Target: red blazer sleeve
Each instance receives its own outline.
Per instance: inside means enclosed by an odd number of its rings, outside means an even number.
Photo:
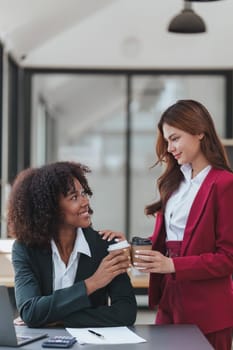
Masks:
[[[226,171],[213,171],[210,175],[210,179],[204,182],[199,191],[193,204],[187,223],[187,227],[184,234],[184,239],[183,256],[173,259],[176,272],[176,278],[180,280],[198,280],[218,278],[224,277],[233,273],[233,213],[232,209],[233,189],[233,174]]]

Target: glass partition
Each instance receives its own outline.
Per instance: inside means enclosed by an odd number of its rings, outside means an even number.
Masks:
[[[125,173],[126,155],[125,148],[126,142],[125,138],[126,122],[126,78],[119,76],[57,75],[39,76],[34,77],[34,102],[37,101],[37,109],[34,105],[34,147],[34,163],[40,164],[44,157],[44,163],[59,160],[67,160],[80,162],[89,166],[93,173],[88,178],[94,194],[91,200],[91,204],[94,211],[93,220],[94,227],[98,229],[114,228],[116,230],[125,231]],[[44,149],[45,139],[47,146],[46,153]],[[45,123],[45,115],[50,123]],[[43,109],[40,105],[43,100]]]
[[[130,238],[135,235],[148,236],[152,233],[155,219],[147,218],[144,213],[144,206],[159,197],[156,188],[156,182],[163,169],[159,167],[150,168],[156,161],[155,154],[156,126],[163,111],[178,99],[197,99],[207,107],[212,115],[218,132],[222,138],[226,138],[226,76],[214,74],[129,74],[121,74],[38,74],[33,76],[32,112],[32,127],[31,164],[37,166],[44,162],[50,162],[58,160],[73,160],[81,162],[89,166],[93,173],[88,177],[94,193],[91,203],[94,210],[93,221],[94,227],[98,229],[108,228],[125,232]]]

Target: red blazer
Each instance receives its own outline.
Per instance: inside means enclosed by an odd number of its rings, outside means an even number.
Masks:
[[[184,312],[180,317],[179,323],[189,323],[198,325],[204,333],[212,332],[233,326],[233,295],[232,284],[233,260],[233,173],[223,170],[211,169],[197,194],[190,211],[185,230],[182,244],[180,257],[173,258],[176,272],[174,276]],[[164,217],[160,211],[157,215],[154,232],[152,237],[153,245],[153,249],[165,253],[165,234]],[[159,304],[162,293],[162,286],[163,274],[151,273],[150,277],[149,298],[149,304],[152,308]]]

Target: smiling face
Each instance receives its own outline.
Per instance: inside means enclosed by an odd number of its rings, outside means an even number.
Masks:
[[[193,165],[203,161],[204,156],[201,150],[200,144],[200,140],[203,138],[203,134],[197,135],[193,135],[182,130],[169,125],[164,122],[163,129],[163,134],[164,138],[167,142],[167,151],[172,154],[179,164],[182,165],[188,163]]]
[[[60,209],[62,216],[61,221],[61,225],[68,228],[75,229],[79,227],[84,228],[88,227],[91,223],[91,217],[89,213],[89,201],[88,197],[85,193],[79,181],[75,177],[74,182],[74,189],[70,190],[66,196],[61,195],[59,203]]]

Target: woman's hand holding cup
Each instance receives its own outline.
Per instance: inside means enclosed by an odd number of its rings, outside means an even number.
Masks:
[[[145,252],[145,255],[147,251],[151,251],[152,249],[152,243],[150,239],[138,237],[134,237],[132,238],[131,247],[131,259],[133,267],[137,269],[144,269],[144,267],[139,264],[143,263],[143,257]]]

